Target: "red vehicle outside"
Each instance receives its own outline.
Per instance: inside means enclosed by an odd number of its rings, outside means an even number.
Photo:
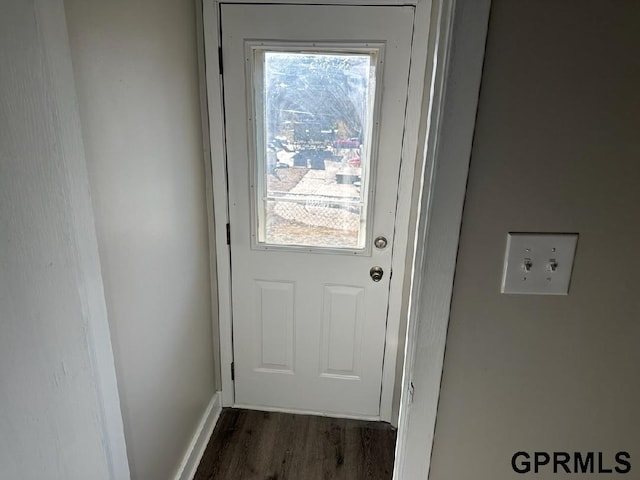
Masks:
[[[352,138],[348,139],[339,139],[335,141],[334,140],[333,147],[336,148],[359,148],[360,146],[360,142],[358,138]]]

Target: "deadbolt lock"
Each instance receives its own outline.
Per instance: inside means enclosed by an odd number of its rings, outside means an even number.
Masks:
[[[374,282],[378,282],[382,279],[383,275],[383,269],[379,266],[375,266],[370,269],[370,275],[372,279]]]
[[[384,249],[387,245],[387,239],[383,236],[379,236],[375,238],[374,243],[375,247],[379,249]]]

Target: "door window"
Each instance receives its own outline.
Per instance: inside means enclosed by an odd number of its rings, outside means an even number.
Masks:
[[[257,247],[280,246],[294,246],[336,249],[363,250],[367,243],[369,205],[372,201],[373,149],[377,63],[380,57],[379,49],[368,49],[344,51],[325,51],[317,49],[270,49],[262,47],[253,47],[253,98],[255,142],[253,231]]]

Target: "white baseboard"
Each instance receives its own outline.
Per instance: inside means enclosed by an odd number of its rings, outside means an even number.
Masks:
[[[195,474],[222,410],[221,396],[221,392],[217,390],[212,397],[202,417],[176,474],[173,480],[192,480]]]

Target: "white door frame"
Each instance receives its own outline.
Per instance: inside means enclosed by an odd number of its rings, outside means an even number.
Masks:
[[[437,166],[434,140],[438,137],[445,67],[451,42],[449,34],[455,0],[321,0],[321,4],[380,5],[415,5],[416,12],[404,136],[392,271],[380,410],[380,420],[392,421],[392,402],[397,361],[404,361],[403,355],[398,355],[399,330],[406,265],[413,265],[415,253],[423,266],[432,257],[450,258],[449,249],[454,252],[453,258],[443,266],[453,272],[457,245],[442,245],[439,250],[434,248],[415,250],[426,238],[426,217],[434,190],[442,184],[445,190],[450,179],[434,175]],[[204,51],[209,129],[205,155],[210,148],[210,164],[206,168],[212,174],[207,177],[208,191],[213,192],[213,218],[209,218],[215,234],[218,306],[222,387],[222,404],[231,407],[235,402],[230,366],[233,359],[230,252],[227,246],[228,201],[222,84],[219,67],[220,28],[219,3],[273,3],[272,0],[203,0]],[[452,224],[457,232],[460,225],[460,215],[464,192],[455,191],[451,219],[443,229],[448,231]],[[406,352],[412,355],[417,332],[415,326],[409,323]],[[419,207],[419,224],[415,227],[416,237],[410,237],[412,215]],[[306,0],[279,0],[278,3],[305,4],[319,2]],[[457,172],[456,182],[466,183],[466,168]],[[469,136],[461,137],[470,144],[472,132],[462,131]],[[425,179],[422,183],[415,182],[418,188],[413,189],[415,176]],[[446,331],[447,318],[434,320],[445,325],[441,330]],[[441,337],[438,351],[444,351],[444,336]],[[439,384],[439,380],[431,385],[437,394]],[[411,318],[417,318],[415,307],[411,310]],[[459,3],[472,3],[477,0],[458,0]],[[419,288],[414,278],[411,283],[412,288]],[[414,277],[419,278],[420,269],[414,270]],[[468,155],[461,162],[466,165],[469,159]],[[479,2],[488,8],[488,0]],[[402,404],[406,403],[404,390]],[[475,74],[480,77],[480,69]]]
[[[443,42],[443,52],[436,51],[435,56],[445,61],[442,69],[435,68],[432,95],[433,106],[429,109],[430,115],[425,152],[424,188],[421,200],[416,239],[417,244],[412,281],[399,422],[393,480],[416,479],[427,479],[429,475],[449,316],[460,230],[484,58],[491,0],[453,0],[444,3],[438,36]]]

